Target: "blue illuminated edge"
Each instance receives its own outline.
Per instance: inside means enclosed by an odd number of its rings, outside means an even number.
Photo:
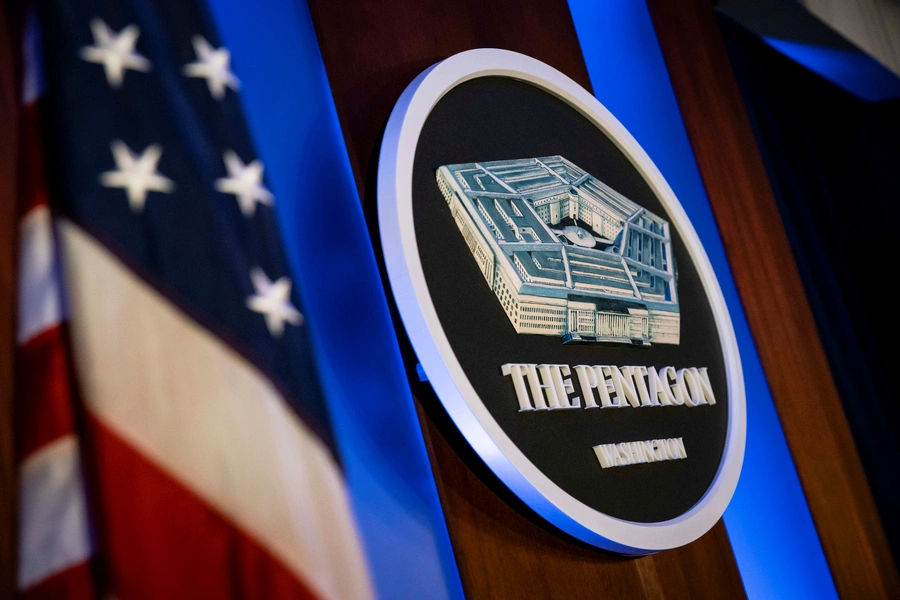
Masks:
[[[426,70],[409,85],[395,107],[385,130],[378,170],[379,225],[388,276],[404,327],[433,388],[459,429],[492,471],[533,510],[567,533],[587,543],[622,554],[643,554],[681,546],[701,537],[720,519],[736,488],[742,466],[746,432],[746,413],[742,369],[732,322],[712,266],[687,215],[665,179],[634,138],[597,99],[559,71],[525,55],[498,49],[477,49],[455,55]],[[696,267],[712,307],[725,358],[729,412],[725,448],[719,469],[707,493],[688,511],[675,519],[658,523],[637,523],[614,518],[586,506],[553,483],[518,449],[491,416],[464,373],[441,326],[426,285],[415,236],[412,207],[412,175],[415,152],[421,130],[431,110],[446,93],[459,84],[480,77],[511,77],[542,89],[565,101],[597,126],[624,152],[660,199],[682,237]]]
[[[569,0],[569,6],[595,95],[618,116],[649,153],[680,197],[706,247],[731,311],[743,363],[747,404],[747,448],[740,482],[723,519],[748,598],[796,598],[837,599],[837,593],[784,436],[753,341],[677,103],[647,4],[614,0]]]
[[[207,0],[207,6],[231,55],[233,68],[241,83],[239,97],[268,180],[276,199],[276,213],[314,346],[316,367],[321,377],[357,526],[376,594],[379,598],[453,600],[465,597],[388,307],[313,25],[305,0],[271,0],[261,3],[236,3],[229,0]],[[320,226],[322,222],[339,222],[347,234],[339,245],[332,244],[330,229]],[[356,316],[348,319],[348,302]]]

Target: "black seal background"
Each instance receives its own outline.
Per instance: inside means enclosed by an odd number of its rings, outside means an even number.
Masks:
[[[679,233],[672,227],[681,315],[681,342],[678,346],[657,344],[645,349],[620,344],[564,346],[559,337],[516,333],[465,244],[435,181],[436,168],[449,164],[538,157],[559,154],[657,215],[671,219],[638,171],[610,139],[573,108],[551,94],[529,84],[508,78],[484,77],[457,86],[439,101],[426,120],[416,151],[413,178],[413,208],[416,237],[426,282],[439,318],[454,351],[472,385],[494,418],[523,453],[551,480],[582,503],[613,517],[643,523],[667,521],[683,514],[702,498],[714,479],[724,451],[728,415],[725,365],[711,307]],[[512,381],[501,374],[501,365],[508,362],[640,366],[708,367],[717,402],[715,406],[582,409],[519,413]],[[688,459],[602,469],[591,447],[601,444],[679,437],[684,438]],[[581,390],[573,373],[577,396]]]

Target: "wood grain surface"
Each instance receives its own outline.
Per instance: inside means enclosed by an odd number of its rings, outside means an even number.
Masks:
[[[473,452],[450,421],[428,386],[416,385],[420,418],[464,589],[469,598],[590,598],[613,597],[626,599],[693,598],[744,598],[744,591],[727,536],[721,522],[699,541],[682,548],[642,558],[622,558],[590,547],[560,533],[529,510],[500,483]],[[380,260],[375,222],[375,177],[382,131],[397,98],[419,72],[454,53],[478,47],[496,47],[521,52],[548,63],[590,90],[590,84],[566,0],[523,3],[512,0],[477,2],[470,0],[395,0],[391,2],[361,1],[350,6],[329,0],[310,0],[309,4],[354,172]],[[401,342],[410,367],[415,363],[406,340]],[[398,324],[398,335],[403,338],[402,326]]]
[[[826,556],[841,598],[895,598],[900,596],[900,581],[831,374],[791,250],[715,19],[710,0],[685,0],[676,4],[665,0],[649,0],[648,4],[697,162],[712,206],[769,386]]]
[[[429,387],[418,384],[414,389],[428,449],[464,589],[468,598],[541,598],[580,599],[617,598],[622,600],[715,598],[744,599],[745,594],[727,534],[721,520],[707,534],[687,546],[640,558],[622,557],[593,548],[560,532],[532,511],[510,492],[483,463],[462,437]]]

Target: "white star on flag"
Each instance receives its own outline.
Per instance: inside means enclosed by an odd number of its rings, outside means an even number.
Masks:
[[[247,307],[252,310],[265,316],[266,323],[271,335],[277,338],[283,334],[285,322],[298,326],[303,323],[303,315],[290,303],[291,281],[288,277],[282,277],[273,283],[261,268],[253,268],[250,272],[251,281],[255,289],[256,294],[247,298]]]
[[[215,183],[216,190],[220,192],[235,195],[243,214],[248,217],[254,215],[257,203],[272,206],[274,198],[270,191],[262,185],[263,165],[260,160],[255,160],[246,166],[234,151],[227,151],[223,157],[229,177],[217,179]]]
[[[162,149],[160,145],[154,144],[146,148],[140,156],[133,153],[125,143],[119,139],[111,143],[111,150],[116,164],[117,170],[102,173],[100,180],[101,184],[106,187],[125,189],[131,209],[135,212],[142,212],[148,192],[153,191],[165,193],[171,193],[176,186],[173,181],[157,172],[157,166],[162,154]]]
[[[214,49],[203,36],[193,36],[192,42],[198,60],[183,67],[183,71],[186,76],[205,78],[210,92],[217,101],[224,98],[226,86],[236,91],[240,88],[240,82],[230,69],[230,54],[227,48]]]
[[[80,55],[86,61],[103,65],[108,83],[115,88],[122,86],[125,70],[130,69],[143,72],[149,71],[152,63],[134,50],[140,31],[136,25],[129,25],[116,35],[101,18],[95,18],[89,23],[94,40],[94,46],[86,46],[81,49]]]

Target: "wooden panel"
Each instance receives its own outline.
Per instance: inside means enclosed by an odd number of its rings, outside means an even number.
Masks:
[[[706,598],[741,598],[745,595],[724,527],[719,523],[709,534],[687,547],[644,558],[622,558],[595,549],[559,533],[511,495],[474,454],[449,420],[428,386],[419,386],[414,390],[421,403],[419,413],[465,592],[471,598]],[[309,4],[350,157],[366,213],[375,217],[375,177],[381,135],[394,103],[409,82],[425,68],[457,52],[478,47],[498,47],[524,53],[551,64],[590,90],[587,74],[566,0],[546,0],[525,5],[514,0],[497,0],[487,3],[470,0],[395,0],[391,2],[355,2],[352,10],[329,0],[309,0]],[[413,360],[405,341],[406,358]]]
[[[13,413],[16,285],[16,256],[17,228],[16,223],[19,117],[18,69],[16,64],[17,48],[13,41],[19,37],[14,34],[18,20],[14,14],[11,20],[5,6],[0,6],[0,597],[13,597],[15,590],[15,567],[16,529],[15,510],[17,497],[14,449],[14,417]]]
[[[896,598],[900,582],[824,353],[756,143],[739,94],[709,0],[691,0],[675,3],[664,0],[649,0],[649,6],[680,107],[768,381],[836,586],[842,598]]]
[[[585,87],[591,89],[567,4],[560,0],[523,5],[512,0],[481,2],[474,0],[441,0],[382,2],[367,0],[354,3],[352,9],[341,3],[324,0],[310,0],[309,4],[352,165],[364,203],[367,199],[362,187],[374,183],[381,132],[398,97],[410,82],[424,69],[453,54],[477,47],[496,47],[524,53],[552,65]]]
[[[641,558],[625,558],[595,549],[559,532],[521,502],[495,477],[463,439],[429,388],[417,385],[416,395],[419,400],[419,414],[464,588],[469,598],[563,598],[568,600],[605,598],[642,599],[743,598],[745,594],[725,529],[721,521],[707,534],[688,546]]]

